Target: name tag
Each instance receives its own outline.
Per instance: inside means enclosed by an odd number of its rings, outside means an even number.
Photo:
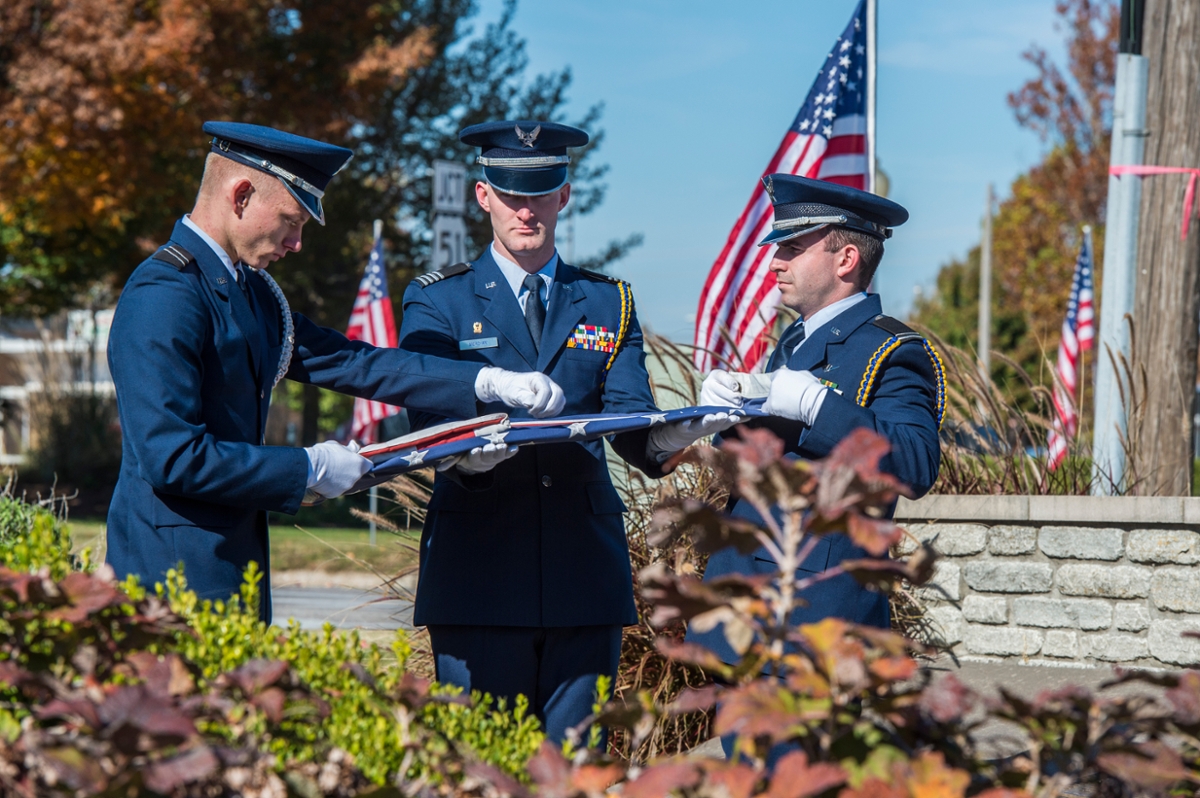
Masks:
[[[460,351],[475,350],[498,347],[498,337],[483,338],[464,340],[459,342],[459,347]]]

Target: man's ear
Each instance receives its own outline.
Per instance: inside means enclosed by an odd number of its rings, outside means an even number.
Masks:
[[[251,196],[256,192],[253,184],[247,177],[239,177],[232,185],[230,190],[229,197],[232,202],[235,215],[240,219],[249,203]]]
[[[844,280],[850,280],[862,264],[862,258],[860,250],[853,244],[848,244],[839,251],[837,269],[836,273],[838,277]]]
[[[490,213],[490,197],[487,183],[478,180],[475,186],[475,193],[478,204],[485,213]]]
[[[560,194],[558,208],[560,212],[565,208],[569,201],[571,192],[571,185],[567,182],[560,190]]]

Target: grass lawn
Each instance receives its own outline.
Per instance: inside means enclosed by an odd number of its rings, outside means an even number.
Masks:
[[[297,570],[320,570],[330,572],[341,572],[355,570],[372,570],[389,575],[416,563],[416,548],[419,538],[419,530],[410,530],[400,535],[381,530],[377,531],[377,546],[371,547],[367,527],[356,528],[338,527],[306,527],[307,531],[290,524],[277,523],[271,526],[271,564],[274,571]],[[94,556],[103,552],[105,521],[96,519],[70,519],[70,525],[76,549],[91,547]]]

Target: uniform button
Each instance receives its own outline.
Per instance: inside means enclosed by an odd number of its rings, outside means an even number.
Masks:
[[[265,388],[264,390],[260,390],[260,399],[266,398],[265,397]]]
[[[552,486],[552,478],[548,475],[544,475],[541,480],[541,483],[543,486],[548,488]]]

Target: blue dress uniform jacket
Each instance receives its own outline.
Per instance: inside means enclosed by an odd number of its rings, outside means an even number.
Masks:
[[[107,558],[119,577],[136,573],[146,585],[162,580],[166,571],[182,561],[188,582],[201,598],[224,599],[237,592],[246,566],[253,560],[266,572],[269,566],[266,511],[296,513],[306,489],[308,458],[303,449],[262,445],[271,394],[283,346],[281,310],[264,278],[249,274],[253,308],[213,249],[180,221],[170,241],[194,257],[189,263],[149,259],[137,267],[124,289],[115,312],[108,349],[123,435],[123,461],[108,517]],[[470,416],[477,412],[473,384],[480,367],[467,363],[445,362],[392,349],[376,349],[294,314],[295,346],[287,378],[350,394]],[[270,618],[269,591],[263,590],[262,617]]]
[[[828,392],[812,428],[775,418],[765,424],[783,438],[788,457],[822,459],[855,428],[867,428],[887,438],[893,448],[880,464],[881,469],[896,476],[918,496],[926,494],[936,480],[940,463],[939,427],[944,406],[944,389],[939,356],[921,337],[893,319],[881,315],[880,297],[872,294],[816,331],[786,362],[790,370],[810,370],[815,376],[836,384],[838,392]],[[813,586],[801,594],[809,605],[793,612],[792,625],[811,623],[829,617],[885,628],[890,625],[887,597],[863,588],[845,574]],[[773,574],[778,566],[764,548],[745,556],[729,547],[711,555],[705,574],[706,581],[729,574]],[[842,534],[826,535],[799,570],[816,574],[847,560],[869,556]],[[737,659],[719,627],[702,634],[689,630],[688,641],[703,643],[729,663]],[[761,523],[761,517],[745,502],[735,502],[731,514]]]
[[[421,541],[420,572],[414,618],[416,625],[557,627],[636,623],[630,564],[622,517],[625,507],[611,482],[602,441],[527,447],[486,474],[462,477],[453,469],[437,476]],[[540,353],[535,348],[518,301],[488,249],[477,261],[436,282],[416,281],[405,292],[399,346],[413,351],[518,371],[541,370],[561,386],[567,399],[563,415],[655,411],[644,360],[642,337],[627,284],[560,263],[550,290]],[[621,457],[655,478],[663,472],[645,457],[647,431],[614,436],[613,448]],[[616,352],[590,347],[577,332],[579,326],[603,328],[616,336]],[[441,413],[409,413],[415,429],[439,423],[452,414],[449,408]],[[500,405],[488,405],[483,412],[506,412]],[[507,410],[513,418],[529,417],[522,412]]]

